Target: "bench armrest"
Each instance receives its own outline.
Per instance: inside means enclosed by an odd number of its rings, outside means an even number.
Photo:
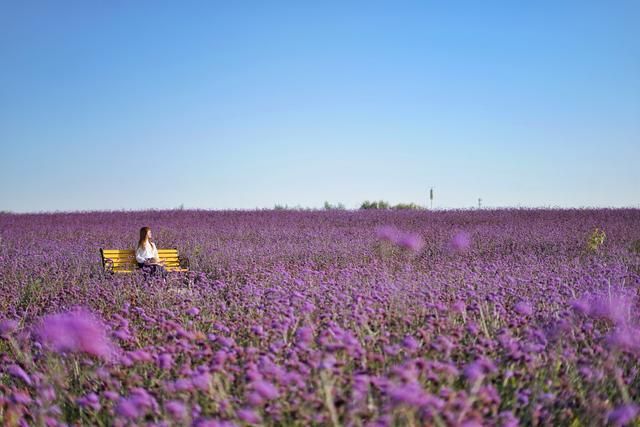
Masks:
[[[114,264],[112,259],[108,258],[104,258],[103,262],[103,266],[105,271],[111,273],[113,273],[113,268]]]

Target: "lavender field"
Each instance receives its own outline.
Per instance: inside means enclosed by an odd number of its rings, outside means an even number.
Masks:
[[[394,426],[639,425],[640,405],[640,209],[605,210],[353,211],[159,211],[52,214],[0,214],[0,425],[168,425],[221,426],[267,425]],[[190,273],[148,278],[139,273],[112,276],[103,272],[98,248],[135,248],[139,227],[150,225],[159,248],[175,247],[190,259]]]

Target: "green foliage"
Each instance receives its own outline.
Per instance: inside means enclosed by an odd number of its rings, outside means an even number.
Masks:
[[[389,209],[390,207],[389,203],[383,200],[375,201],[369,202],[371,201],[366,200],[361,204],[360,209]]]
[[[400,203],[392,206],[387,202],[382,200],[378,201],[370,201],[366,200],[361,204],[360,209],[383,209],[406,210],[417,210],[422,209],[420,206],[414,203]]]
[[[323,207],[324,210],[345,210],[346,208],[344,204],[343,203],[339,203],[335,205],[332,204],[327,201],[325,201]]]
[[[640,255],[640,239],[638,239],[634,241],[631,246],[631,251],[635,253]]]
[[[410,203],[400,203],[393,206],[392,208],[396,210],[417,210],[422,209],[420,206],[412,202]]]
[[[589,236],[587,240],[587,250],[591,252],[595,252],[603,245],[606,238],[606,234],[602,229],[596,228]]]

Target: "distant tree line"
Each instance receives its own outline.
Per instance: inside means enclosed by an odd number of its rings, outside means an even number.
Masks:
[[[391,205],[389,202],[381,200],[377,201],[370,201],[366,200],[361,204],[359,209],[382,209],[386,210],[390,209],[395,210],[419,210],[424,208],[414,203],[399,203],[395,205]],[[299,206],[301,205],[292,206],[276,204],[273,210],[302,210],[306,211],[315,210],[314,208],[305,207]],[[344,203],[336,203],[336,204],[325,201],[322,208],[324,210],[346,210]]]
[[[360,209],[385,209],[408,210],[415,210],[421,209],[423,208],[414,203],[401,203],[394,205],[382,200],[376,201],[370,201],[366,200],[361,204]]]

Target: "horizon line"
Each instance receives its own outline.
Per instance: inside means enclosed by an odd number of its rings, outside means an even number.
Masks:
[[[570,207],[554,206],[494,206],[472,207],[439,207],[429,208],[421,206],[415,209],[396,209],[392,207],[384,209],[340,208],[307,207],[297,206],[238,208],[200,208],[196,207],[190,208],[185,207],[163,208],[144,208],[94,209],[58,210],[22,211],[0,210],[0,215],[41,215],[64,214],[117,213],[170,212],[176,211],[191,212],[264,212],[269,211],[280,212],[284,211],[307,212],[349,212],[372,211],[421,212],[437,212],[442,213],[460,211],[500,211],[517,210],[524,211],[528,210],[535,211],[568,211],[575,210],[584,211],[607,210],[640,210],[640,204],[633,206],[574,206]]]

